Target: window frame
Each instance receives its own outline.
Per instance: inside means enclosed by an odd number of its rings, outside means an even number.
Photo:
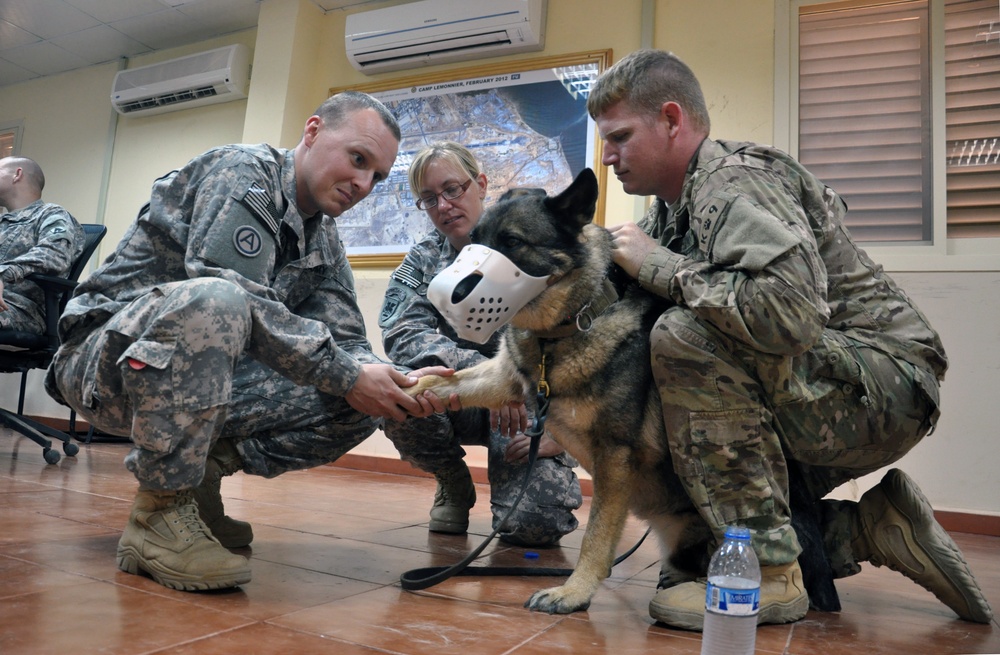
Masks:
[[[929,0],[931,94],[931,203],[932,243],[879,245],[866,243],[859,244],[889,271],[1000,271],[1000,238],[947,238],[947,161],[945,104],[944,3],[938,0]],[[799,37],[798,26],[798,7],[825,3],[832,0],[775,0],[775,27],[774,146],[798,156],[798,58],[796,54]]]
[[[21,146],[21,141],[23,133],[23,120],[17,120],[15,121],[0,121],[0,134],[6,134],[11,133],[14,135],[13,142],[13,149],[10,156],[15,156],[20,154]]]

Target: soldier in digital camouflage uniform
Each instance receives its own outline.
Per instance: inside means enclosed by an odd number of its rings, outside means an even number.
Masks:
[[[262,145],[231,145],[212,149],[155,182],[150,199],[110,257],[77,290],[60,321],[62,344],[47,375],[46,389],[104,432],[130,436],[134,445],[124,461],[140,486],[117,552],[118,567],[130,573],[146,572],[166,587],[191,591],[231,587],[250,581],[249,561],[223,547],[247,546],[253,535],[249,524],[225,516],[220,493],[220,478],[238,470],[267,477],[331,462],[373,433],[382,417],[426,416],[446,408],[435,399],[412,399],[401,391],[423,372],[403,373],[373,355],[356,299],[352,275],[334,220],[386,178],[397,154],[400,133],[397,123],[381,103],[361,93],[344,93],[326,100],[306,122],[301,142],[291,151]]]
[[[819,501],[836,486],[896,462],[932,430],[938,417],[939,385],[948,364],[939,337],[907,295],[854,243],[844,225],[845,202],[795,160],[772,147],[709,139],[709,116],[700,87],[691,70],[671,54],[646,49],[629,55],[599,77],[587,103],[604,143],[603,163],[612,167],[627,194],[656,196],[641,224],[626,223],[612,227],[616,262],[645,288],[674,302],[651,331],[651,358],[675,468],[705,521],[719,537],[728,523],[750,527],[763,574],[759,622],[780,623],[802,619],[809,605],[796,559],[801,547],[790,523],[789,471],[808,497]],[[857,573],[863,560],[891,567],[930,590],[963,619],[988,623],[992,614],[957,546],[935,520],[931,507],[912,480],[895,468],[857,502],[818,501],[827,557],[837,577]],[[705,600],[704,581],[660,589],[649,607],[653,618],[676,627],[701,629]]]
[[[500,523],[512,505],[524,482],[529,438],[522,433],[528,425],[524,405],[495,412],[493,421],[488,410],[473,408],[401,422],[387,421],[383,429],[405,460],[435,475],[438,485],[430,517],[430,531],[458,534],[468,531],[470,509],[477,499],[462,445],[482,445],[488,448],[488,472],[494,528],[499,528],[500,539],[521,546],[552,546],[579,525],[572,511],[582,504],[579,482],[573,469],[576,463],[553,439],[543,435],[531,482],[514,515],[500,528]],[[440,142],[420,151],[409,166],[410,189],[437,229],[422,242],[413,247],[391,277],[379,321],[386,353],[398,365],[414,368],[437,365],[459,370],[476,364],[494,355],[499,343],[499,333],[482,345],[462,340],[426,297],[427,285],[434,276],[452,262],[464,246],[471,242],[469,235],[483,211],[488,182],[470,150],[455,142]]]
[[[57,276],[65,276],[83,249],[85,240],[82,229],[72,215],[59,205],[43,202],[40,197],[45,184],[44,175],[39,165],[31,159],[20,157],[0,158],[0,205],[6,212],[0,216],[0,328],[41,334],[45,332],[45,310],[44,291],[26,277],[35,273]]]

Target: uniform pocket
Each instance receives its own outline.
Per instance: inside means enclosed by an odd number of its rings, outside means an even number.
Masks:
[[[767,458],[767,441],[762,434],[763,424],[762,409],[751,409],[717,412],[698,412],[691,415],[691,448],[694,479],[689,479],[698,495],[697,487],[701,487],[702,498],[691,498],[697,503],[709,508],[718,526],[732,524],[746,519],[773,514],[775,509],[773,493],[775,482],[771,464]]]
[[[124,389],[131,399],[134,410],[146,412],[156,412],[175,408],[175,386],[172,373],[172,360],[177,345],[173,342],[164,342],[140,340],[131,344],[122,354],[117,361],[122,376]]]

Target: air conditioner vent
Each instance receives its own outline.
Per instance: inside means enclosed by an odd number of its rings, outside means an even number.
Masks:
[[[389,8],[366,11],[348,15],[346,20],[345,43],[348,59],[355,68],[367,74],[411,68],[420,66],[542,50],[544,46],[544,34],[547,0],[468,0],[458,3],[441,0],[423,0]]]
[[[120,71],[115,77],[111,97],[114,108],[122,115],[152,114],[247,98],[250,63],[249,50],[245,45],[237,44],[222,48],[142,67]]]

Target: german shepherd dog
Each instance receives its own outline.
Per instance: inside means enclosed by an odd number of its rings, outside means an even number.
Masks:
[[[608,577],[629,511],[648,522],[659,538],[662,550],[660,586],[667,586],[705,575],[712,535],[687,496],[673,468],[662,419],[661,405],[650,367],[649,332],[666,305],[664,301],[640,289],[637,284],[616,285],[608,278],[612,268],[610,233],[592,222],[598,195],[597,176],[586,168],[563,193],[549,197],[540,189],[513,189],[485,212],[471,235],[473,241],[499,251],[530,276],[548,277],[548,287],[512,317],[496,357],[448,377],[426,376],[406,391],[414,395],[429,389],[443,398],[456,392],[463,407],[499,408],[511,402],[534,399],[539,388],[547,389],[549,404],[545,428],[593,477],[592,505],[577,565],[564,585],[535,592],[524,606],[554,614],[585,610],[602,580]]]

